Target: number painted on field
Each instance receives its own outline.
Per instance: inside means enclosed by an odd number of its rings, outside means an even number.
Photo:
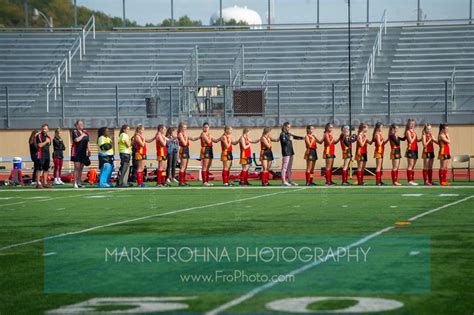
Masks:
[[[64,306],[54,310],[47,311],[46,314],[118,314],[152,313],[161,312],[166,312],[187,309],[190,305],[178,302],[194,299],[196,297],[134,297],[130,298],[124,297],[105,297],[103,298],[95,298],[75,304]]]
[[[266,304],[267,309],[275,311],[294,313],[360,313],[379,312],[393,310],[403,307],[404,304],[395,300],[384,299],[380,298],[352,297],[302,297],[298,298],[289,298],[277,300]],[[309,305],[314,303],[329,300],[353,300],[358,303],[354,305],[343,309],[319,310],[319,311],[308,309]]]

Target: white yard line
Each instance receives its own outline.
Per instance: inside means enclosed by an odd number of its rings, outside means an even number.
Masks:
[[[389,226],[369,235],[339,250],[335,253],[326,255],[323,260],[318,260],[312,263],[305,265],[286,274],[283,278],[291,277],[303,272],[313,267],[323,263],[329,258],[338,257],[342,252],[346,253],[350,249],[365,243],[395,228],[394,226]],[[273,282],[269,282],[253,289],[247,293],[237,298],[206,312],[206,315],[216,315],[240,304],[252,298],[263,291],[268,289],[278,284],[280,282],[277,281]],[[414,221],[420,218],[457,204],[464,202],[470,199],[474,198],[474,194],[467,197],[430,210],[408,219],[408,221]]]
[[[159,217],[185,212],[219,206],[246,201],[288,193],[304,190],[307,188],[305,187],[294,189],[270,193],[251,197],[228,201],[187,208],[172,211],[163,213],[158,213],[154,214],[116,222],[96,226],[81,230],[59,234],[15,244],[8,245],[0,248],[0,252],[13,248],[19,247],[40,242],[46,240],[64,237],[66,236],[86,233],[92,231],[100,229],[124,224]]]

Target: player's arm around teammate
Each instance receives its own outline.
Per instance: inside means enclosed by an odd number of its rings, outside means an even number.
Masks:
[[[233,141],[231,136],[233,129],[229,126],[225,126],[223,135],[220,138],[222,152],[221,153],[221,160],[223,164],[222,174],[222,178],[224,186],[231,186],[229,181],[230,177],[230,171],[233,161],[233,144],[238,142]]]
[[[405,135],[407,142],[407,148],[405,156],[407,159],[407,179],[409,184],[415,186],[419,185],[414,181],[414,170],[418,157],[418,144],[419,140],[414,129],[415,127],[415,119],[408,119],[406,127]]]
[[[356,135],[351,135],[351,131],[350,126],[346,125],[341,128],[341,134],[339,140],[341,146],[343,162],[342,175],[342,185],[350,185],[348,181],[348,172],[351,160],[353,159],[352,153],[352,143],[358,140]]]
[[[204,186],[214,186],[209,181],[209,170],[212,165],[213,155],[213,143],[218,143],[220,140],[220,138],[214,138],[210,133],[210,128],[209,123],[205,122],[202,127],[202,131],[200,136],[201,144],[201,154],[200,154],[202,170],[202,181]]]
[[[324,144],[324,148],[323,157],[326,161],[325,166],[325,184],[329,186],[332,185],[336,185],[336,183],[332,181],[332,169],[334,164],[335,154],[335,145],[340,141],[340,137],[335,141],[332,133],[334,126],[330,123],[326,124],[323,138]]]
[[[439,129],[438,141],[439,145],[439,151],[438,158],[440,161],[440,167],[439,171],[440,185],[445,186],[449,185],[447,180],[447,176],[449,164],[449,160],[451,159],[450,146],[450,138],[448,132],[448,124],[440,124]]]
[[[374,151],[374,157],[376,161],[376,186],[386,185],[382,182],[383,170],[383,161],[385,149],[385,144],[388,142],[384,140],[382,132],[384,127],[381,122],[377,122],[374,129],[372,140],[375,146]]]
[[[306,186],[314,186],[316,185],[313,180],[314,176],[314,171],[317,159],[318,159],[317,154],[317,143],[321,144],[324,142],[317,138],[314,134],[314,129],[315,129],[313,125],[308,125],[306,128],[306,132],[305,141],[306,149],[305,153],[304,158],[306,162]]]
[[[157,156],[158,165],[157,174],[157,187],[170,186],[166,182],[166,174],[167,152],[167,141],[169,140],[166,136],[166,131],[167,129],[165,125],[161,124],[157,128],[157,132],[155,136]]]
[[[428,123],[424,125],[422,133],[422,138],[421,138],[423,146],[423,151],[422,155],[423,161],[423,175],[424,185],[431,186],[434,184],[432,180],[433,178],[433,167],[435,155],[434,152],[434,144],[439,142],[433,137],[432,132],[432,125]]]
[[[356,159],[358,167],[357,172],[357,181],[358,185],[364,185],[364,173],[367,161],[367,148],[369,141],[367,138],[367,134],[368,128],[367,124],[361,123],[359,126],[358,130],[356,150],[355,161]]]
[[[261,148],[260,153],[260,159],[262,166],[262,171],[261,178],[262,186],[269,186],[269,174],[271,166],[273,162],[274,158],[272,150],[272,142],[279,142],[280,140],[271,137],[270,132],[271,134],[271,127],[267,127],[263,129],[262,135],[260,139]]]
[[[239,140],[240,152],[240,163],[242,168],[240,173],[239,180],[239,185],[243,186],[250,185],[248,178],[248,173],[251,166],[253,162],[251,148],[251,144],[259,143],[261,139],[254,140],[250,140],[249,136],[251,129],[249,128],[244,128],[241,136]]]
[[[200,137],[190,137],[187,133],[187,125],[184,123],[180,123],[178,127],[178,132],[177,136],[180,149],[179,150],[180,167],[179,178],[179,186],[189,186],[186,182],[186,173],[190,156],[190,152],[189,148],[190,144],[190,141],[196,141],[200,139]]]
[[[146,144],[153,141],[153,139],[146,140],[144,133],[145,129],[143,125],[140,124],[136,127],[135,134],[133,137],[136,150],[135,153],[135,159],[137,162],[137,183],[138,187],[145,187],[144,180],[144,169],[147,157],[147,148]]]

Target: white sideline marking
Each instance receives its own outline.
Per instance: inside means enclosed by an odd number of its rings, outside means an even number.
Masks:
[[[28,199],[26,200],[33,199],[47,199],[50,197],[44,196],[36,196],[32,197],[27,197],[22,199]]]
[[[159,191],[170,191],[193,190],[227,190],[229,191],[242,189],[247,190],[258,189],[262,190],[283,189],[293,189],[296,187],[274,186],[265,187],[254,185],[256,186],[248,186],[242,187],[238,186],[228,187],[219,186],[209,187],[196,186],[186,187],[181,187],[175,186],[168,188],[158,188],[153,186],[141,188],[135,187],[113,188],[95,188],[93,187],[81,189],[68,188],[57,188],[47,189],[47,192],[66,191],[99,191],[103,192],[112,191],[144,191],[148,190]],[[444,190],[451,189],[474,189],[474,185],[468,186],[401,186],[403,187],[395,186],[385,186],[381,187],[375,186],[359,186],[355,185],[353,186],[305,186],[306,189],[322,190],[325,189],[354,189],[358,190],[373,189],[412,189],[410,190],[425,189],[433,190],[440,189]],[[0,189],[0,193],[32,192],[37,191],[33,189]]]
[[[92,227],[85,229],[77,231],[58,234],[28,241],[20,243],[8,245],[0,248],[0,252],[9,249],[23,246],[40,242],[46,240],[58,238],[71,235],[81,234],[100,229],[104,228],[148,219],[170,215],[178,213],[186,212],[199,209],[203,209],[212,207],[219,206],[251,200],[288,193],[299,191],[307,189],[308,188],[304,187],[298,189],[288,190],[277,192],[261,195],[245,198],[234,200],[211,204],[200,206],[190,207],[163,213],[159,213],[116,222],[111,223]]]
[[[0,200],[9,200],[15,198],[13,197],[0,197]]]
[[[50,252],[48,253],[44,253],[43,255],[44,257],[56,255],[58,253],[54,252]]]
[[[323,259],[315,261],[292,271],[285,275],[284,278],[294,276],[322,263],[326,262],[328,258],[338,257],[342,252],[346,253],[350,249],[365,243],[368,241],[394,229],[394,226],[388,226],[361,239],[343,248],[337,250],[336,253],[327,254]],[[273,282],[269,282],[261,286],[255,288],[243,295],[220,306],[205,313],[207,315],[215,315],[227,310],[243,302],[252,298],[261,292],[274,286],[280,282],[278,280]],[[473,195],[467,197],[430,210],[408,219],[410,221],[414,221],[420,218],[433,213],[468,200],[474,197]]]
[[[389,207],[391,208],[397,208],[399,206],[393,205],[391,206]]]
[[[402,194],[402,196],[409,197],[419,197],[423,195],[424,194]]]
[[[55,210],[60,211],[67,209],[65,208],[59,208]]]
[[[417,251],[412,251],[408,254],[411,256],[415,256],[419,254],[421,252]]]
[[[87,198],[87,196],[98,195],[96,194],[88,194],[84,195],[76,194],[78,195],[73,195],[58,197],[50,197],[52,198],[46,197],[40,197],[43,198],[47,198],[45,199],[38,199],[38,198],[26,201],[22,201],[13,203],[5,204],[0,204],[0,207],[29,203],[35,201],[42,202],[54,200],[64,199],[77,197],[80,198]],[[112,193],[116,191],[118,190],[116,190],[114,191],[109,191],[106,193]]]
[[[459,196],[459,194],[439,194],[440,197],[448,197],[455,196]]]
[[[89,196],[83,197],[88,199],[99,198],[104,198],[107,196],[103,195],[91,195]]]

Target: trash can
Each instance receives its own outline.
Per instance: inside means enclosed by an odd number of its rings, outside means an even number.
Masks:
[[[157,118],[157,98],[153,96],[151,96],[145,98],[146,108],[146,114],[147,118]]]
[[[13,169],[16,170],[21,170],[22,168],[22,158],[20,157],[14,157],[12,161],[13,163]]]

